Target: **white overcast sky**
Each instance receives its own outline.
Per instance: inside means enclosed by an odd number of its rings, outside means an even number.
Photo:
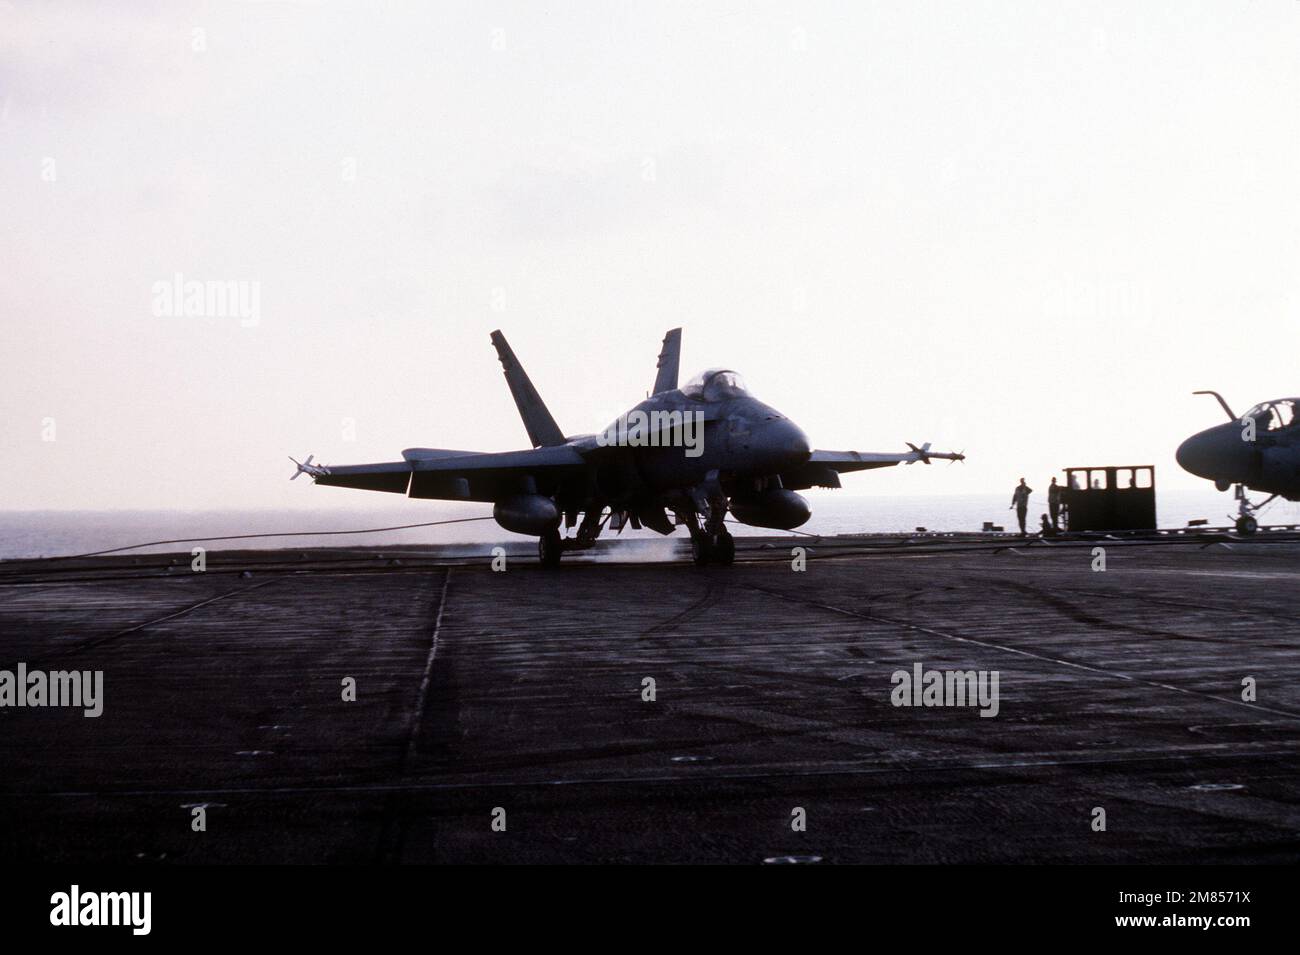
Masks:
[[[848,476],[845,486],[870,494],[1006,492],[1022,473],[1037,487],[1064,465],[1154,462],[1163,487],[1198,487],[1172,460],[1179,439],[1224,417],[1196,388],[1220,388],[1239,412],[1260,399],[1300,393],[1300,4],[1289,0],[1189,2],[591,3],[0,3],[0,500],[6,508],[319,506],[393,497],[289,484],[289,453],[340,463],[395,459],[407,445],[499,450],[527,444],[487,336],[502,328],[566,433],[596,430],[646,392],[663,330],[684,325],[683,373],[726,364],[826,449],[901,450],[907,440],[968,451],[968,464]],[[151,288],[179,272],[187,279],[260,282],[260,322],[154,315]]]

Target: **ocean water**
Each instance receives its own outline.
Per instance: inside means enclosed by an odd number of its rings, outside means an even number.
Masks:
[[[155,511],[151,510],[0,512],[0,559],[73,555],[161,540],[194,539],[210,550],[367,545],[425,545],[449,543],[486,543],[524,539],[501,530],[491,519],[489,505],[427,501],[403,501],[397,504],[362,508],[341,507],[300,510]],[[912,531],[921,526],[933,531],[979,531],[986,520],[1014,529],[1014,512],[1008,509],[1010,494],[877,497],[822,491],[807,493],[814,515],[799,531],[817,534]],[[1190,519],[1207,518],[1212,526],[1227,524],[1235,508],[1230,494],[1207,489],[1162,491],[1158,499],[1158,522],[1161,527],[1183,527]],[[484,520],[430,527],[351,534],[264,537],[245,540],[210,540],[228,535],[347,531],[470,517],[488,517]],[[1261,523],[1300,523],[1300,505],[1277,501],[1261,514]],[[188,552],[191,542],[136,549],[133,553]],[[1031,524],[1046,510],[1045,495],[1035,495],[1030,508]],[[659,538],[654,532],[627,529],[622,538]],[[778,532],[735,525],[736,534],[774,534]]]

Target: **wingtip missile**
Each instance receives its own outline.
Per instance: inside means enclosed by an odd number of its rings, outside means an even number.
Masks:
[[[322,466],[313,464],[314,454],[309,454],[305,460],[300,462],[291,456],[287,456],[295,464],[296,468],[295,473],[288,479],[291,481],[296,480],[300,475],[305,473],[310,475],[314,478],[327,474],[328,470]]]
[[[906,462],[909,465],[919,460],[924,464],[929,465],[932,459],[943,459],[952,462],[965,460],[964,452],[940,452],[930,451],[931,443],[927,442],[919,447],[910,442],[906,442],[910,450],[916,457]]]

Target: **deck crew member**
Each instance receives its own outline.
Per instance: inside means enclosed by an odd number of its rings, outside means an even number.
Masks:
[[[1011,507],[1016,510],[1020,531],[1020,536],[1026,536],[1026,520],[1029,497],[1032,493],[1032,489],[1028,487],[1023,476],[1014,491]]]
[[[1057,484],[1057,480],[1053,476],[1048,492],[1048,502],[1051,524],[1054,529],[1059,529],[1059,518],[1061,502],[1061,487]]]

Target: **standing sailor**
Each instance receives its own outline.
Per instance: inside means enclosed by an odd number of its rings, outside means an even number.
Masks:
[[[1032,493],[1032,489],[1028,487],[1023,476],[1014,491],[1011,507],[1016,510],[1020,531],[1020,536],[1026,536],[1026,521],[1029,497]]]
[[[1052,528],[1059,530],[1059,518],[1061,502],[1061,487],[1057,484],[1057,480],[1053,476],[1048,492],[1048,504]]]

